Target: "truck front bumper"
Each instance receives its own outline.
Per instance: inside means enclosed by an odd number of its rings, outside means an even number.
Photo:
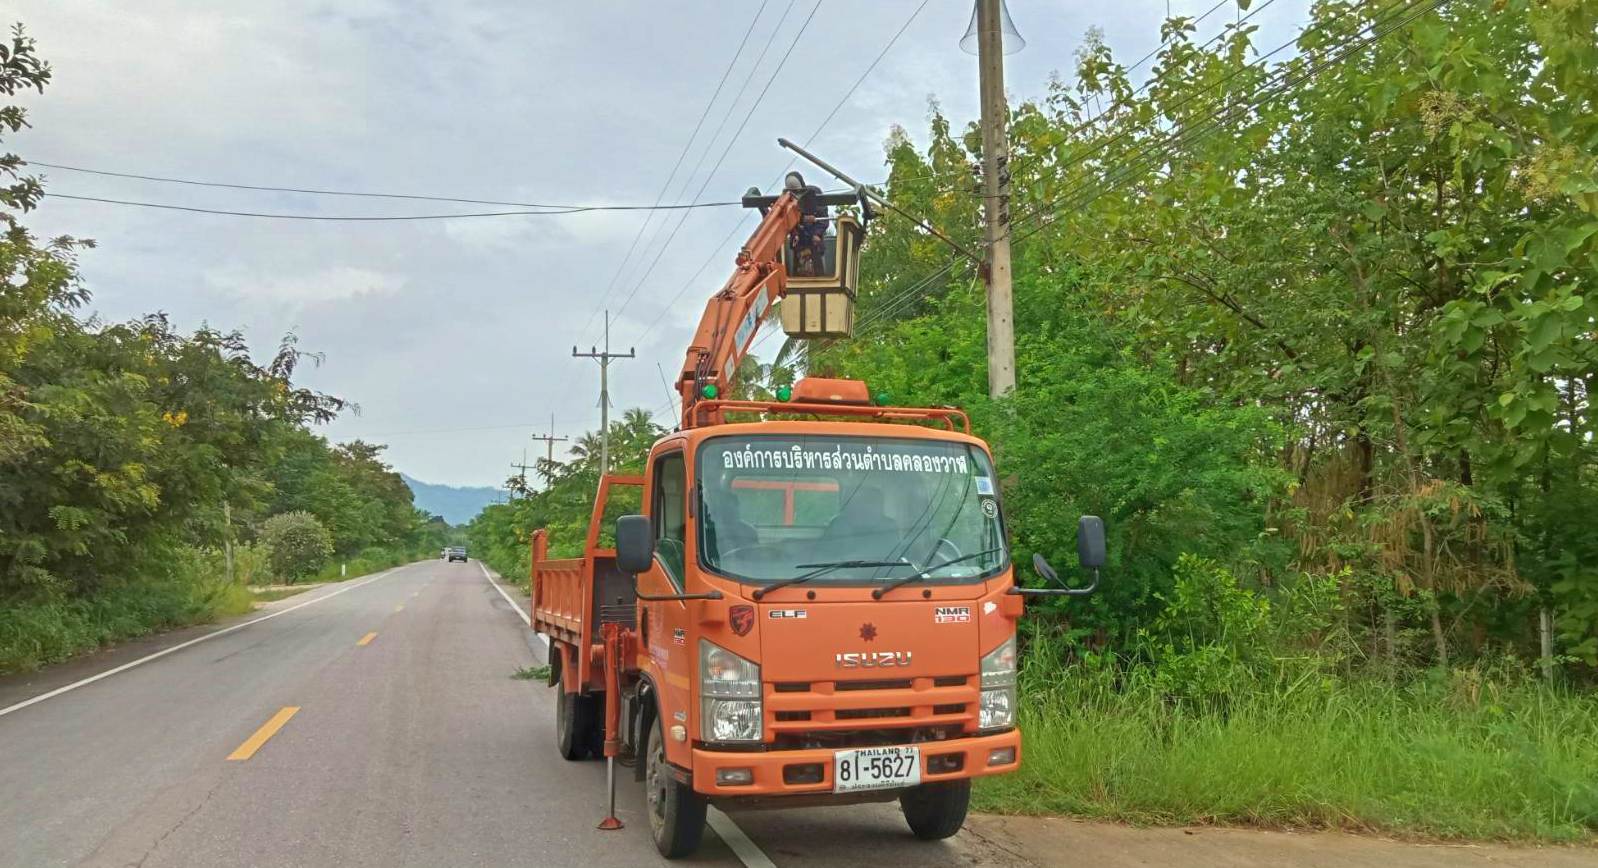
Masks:
[[[716,751],[696,748],[692,752],[692,786],[697,793],[719,797],[756,796],[760,797],[833,793],[834,749],[810,749],[757,752]],[[1018,729],[999,733],[919,743],[922,783],[957,780],[1015,771],[1021,758],[1021,737]],[[730,772],[747,769],[752,776],[748,783],[718,784],[718,771]]]

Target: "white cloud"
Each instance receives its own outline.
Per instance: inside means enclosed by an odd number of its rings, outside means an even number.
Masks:
[[[367,268],[348,266],[334,266],[312,272],[297,274],[279,274],[235,267],[230,267],[208,271],[205,275],[207,285],[216,291],[246,298],[256,302],[296,304],[332,301],[374,294],[391,294],[399,290],[401,281],[398,277]]]
[[[665,4],[386,0],[16,0],[10,6],[56,69],[47,94],[26,96],[34,128],[7,139],[7,147],[35,160],[215,180],[540,202],[647,203],[654,200],[747,25],[755,5],[707,0]],[[265,352],[290,328],[328,360],[306,382],[360,402],[364,413],[331,427],[333,437],[385,435],[391,460],[417,477],[449,483],[499,483],[527,443],[525,429],[416,435],[404,432],[546,422],[552,410],[567,435],[596,425],[594,366],[570,359],[570,347],[599,341],[599,305],[615,309],[614,341],[641,355],[612,369],[616,403],[654,408],[665,400],[655,366],[673,375],[704,302],[725,280],[750,221],[725,245],[732,213],[694,212],[646,280],[643,273],[678,217],[672,214],[603,298],[643,218],[630,212],[419,223],[282,223],[47,200],[28,222],[41,233],[92,236],[102,244],[82,258],[98,312],[118,319],[162,309],[183,324],[241,328]],[[750,184],[770,184],[790,158],[774,139],[807,137],[921,0],[825,1],[801,44],[706,189],[706,197],[735,198]],[[968,3],[932,2],[815,143],[820,154],[870,180],[882,170],[881,141],[895,122],[924,139],[927,93],[961,126],[976,110],[976,61],[956,47],[969,19]],[[1129,0],[1114,6],[1014,1],[1011,10],[1030,45],[1006,60],[1010,92],[1019,98],[1043,92],[1050,69],[1066,68],[1083,31],[1097,23],[1120,55],[1133,60],[1156,43],[1165,0]],[[329,214],[410,214],[486,208],[445,203],[253,193],[110,179],[49,170],[49,190],[208,207]],[[698,190],[811,5],[800,2],[687,190]],[[784,4],[773,3],[710,115],[684,170],[696,163]],[[1272,5],[1271,47],[1302,14],[1307,0]],[[1202,12],[1209,0],[1172,0],[1177,12]],[[1200,29],[1207,38],[1228,9]]]

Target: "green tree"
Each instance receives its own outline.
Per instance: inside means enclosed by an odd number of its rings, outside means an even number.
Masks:
[[[313,515],[307,512],[289,512],[272,516],[263,523],[259,539],[268,549],[272,571],[280,578],[292,582],[318,570],[328,561],[334,551],[332,537],[326,527]]]
[[[1400,16],[1392,3],[1319,2],[1285,62],[1258,61],[1252,24],[1226,26],[1219,40],[1197,45],[1191,19],[1170,19],[1148,83],[1139,87],[1101,41],[1087,39],[1071,79],[1054,81],[1045,99],[1011,108],[1019,389],[1014,401],[988,408],[975,385],[984,379],[980,303],[937,242],[892,213],[873,223],[858,307],[866,338],[810,350],[811,371],[862,375],[916,401],[965,403],[1017,472],[1007,487],[1022,538],[1052,522],[1032,505],[1072,498],[1109,480],[1130,498],[1097,500],[1118,525],[1134,503],[1160,530],[1115,540],[1122,558],[1150,557],[1145,576],[1168,570],[1178,546],[1212,554],[1268,587],[1296,570],[1341,577],[1352,618],[1371,618],[1371,656],[1445,663],[1502,641],[1535,653],[1537,607],[1553,606],[1564,650],[1598,664],[1598,562],[1578,518],[1598,487],[1591,388],[1598,379],[1593,286],[1598,228],[1598,115],[1589,109],[1598,85],[1597,6],[1576,2],[1459,2]],[[959,135],[936,108],[924,149],[896,128],[886,142],[890,197],[970,243],[978,226],[969,170],[980,155],[974,124]],[[1404,644],[1412,626],[1428,637],[1424,650]],[[1169,483],[1184,474],[1202,482],[1185,491]],[[1064,545],[1063,523],[1047,545]]]

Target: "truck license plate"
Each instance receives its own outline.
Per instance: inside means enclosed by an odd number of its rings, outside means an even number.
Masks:
[[[834,792],[838,793],[914,786],[920,783],[919,747],[907,746],[894,746],[836,751],[834,759]]]

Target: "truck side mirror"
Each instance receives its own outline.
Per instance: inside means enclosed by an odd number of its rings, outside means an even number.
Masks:
[[[1079,561],[1082,568],[1096,570],[1102,568],[1106,562],[1106,545],[1104,524],[1099,516],[1085,515],[1079,519],[1077,538]]]
[[[617,566],[624,573],[635,575],[649,570],[653,562],[655,541],[650,519],[643,515],[625,515],[618,518],[615,527]]]
[[[1008,593],[1026,596],[1085,596],[1094,592],[1099,585],[1100,571],[1106,561],[1106,546],[1103,520],[1097,516],[1085,515],[1079,519],[1078,534],[1078,553],[1081,569],[1092,572],[1092,582],[1085,587],[1073,588],[1066,585],[1041,553],[1034,553],[1033,560],[1034,569],[1046,580],[1061,587],[1055,588],[1025,588],[1018,585],[1011,588]]]

